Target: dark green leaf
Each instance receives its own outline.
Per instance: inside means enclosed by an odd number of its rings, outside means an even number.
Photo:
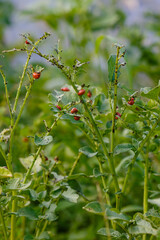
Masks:
[[[114,80],[114,73],[115,69],[116,55],[111,55],[108,61],[108,78],[110,82],[113,82]]]
[[[84,206],[83,209],[84,209],[89,212],[91,213],[98,214],[98,215],[103,213],[100,203],[96,201],[92,202],[91,202]]]
[[[18,216],[23,216],[31,220],[38,220],[39,219],[37,214],[33,208],[29,207],[25,207],[20,209],[19,209],[17,213]]]

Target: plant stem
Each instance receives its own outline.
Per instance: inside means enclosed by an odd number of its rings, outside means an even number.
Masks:
[[[35,42],[31,50],[31,51],[26,50],[28,54],[28,56],[25,64],[24,67],[22,75],[20,79],[19,85],[16,96],[12,112],[13,114],[16,110],[16,109],[19,97],[23,82],[25,75],[29,62],[30,59],[33,52],[36,47],[40,42],[42,40],[46,38],[47,37],[46,32],[42,37]]]
[[[144,189],[143,204],[143,214],[146,214],[148,210],[148,175],[149,159],[149,142],[148,140],[147,147],[147,152],[145,158],[145,165],[144,180]],[[147,235],[145,233],[143,236],[143,240],[146,240],[147,239]]]
[[[119,58],[120,48],[121,47],[117,46],[117,50],[115,66],[115,71],[114,88],[114,101],[112,115],[112,121],[111,138],[110,148],[111,158],[112,164],[115,170],[114,162],[113,153],[114,148],[115,132],[115,120],[117,104],[117,91],[118,75],[118,64]],[[116,207],[119,211],[120,207],[120,194],[116,194]],[[120,190],[119,188],[117,192],[121,191]]]
[[[16,232],[16,217],[13,213],[11,216],[11,231],[10,240],[15,240]],[[12,213],[16,212],[17,204],[17,202],[14,198],[12,201],[12,211],[11,209]],[[16,192],[14,191],[12,191],[12,196],[13,198],[16,194]]]
[[[139,147],[136,152],[134,157],[131,162],[128,168],[128,169],[124,182],[122,190],[123,195],[125,193],[129,177],[135,162],[142,149],[147,142],[149,140],[153,133],[158,123],[159,119],[153,124],[152,128],[148,134],[142,141]]]
[[[25,184],[31,172],[37,158],[41,151],[43,146],[40,146],[37,151],[32,162],[32,163],[27,172],[25,178],[23,182],[23,184]],[[60,118],[62,115],[61,113],[55,121],[54,121],[49,130],[45,136],[48,136],[52,130],[54,126],[55,126],[57,122]]]
[[[3,213],[1,207],[0,208],[0,217],[2,224],[3,231],[4,235],[4,240],[7,240],[8,239],[7,234],[7,232],[5,222],[3,215]]]
[[[0,72],[4,81],[5,90],[6,100],[9,108],[10,116],[11,120],[13,118],[11,104],[10,103],[8,91],[7,87],[7,83],[6,78],[2,70],[0,68]]]
[[[33,79],[31,80],[30,78],[30,84],[28,89],[27,90],[23,103],[21,107],[18,115],[13,127],[12,132],[13,132],[18,124],[20,119],[25,106],[28,98],[30,94],[31,90],[34,80]]]
[[[82,96],[79,96],[80,100],[84,107],[90,121],[100,142],[103,148],[104,153],[108,160],[111,173],[113,178],[115,190],[115,192],[120,192],[120,190],[117,177],[116,174],[114,164],[110,155],[104,142],[101,134],[93,118],[91,113],[88,108],[87,105]],[[70,72],[70,71],[63,66],[54,56],[48,57],[49,56],[42,54],[37,48],[35,53],[44,58],[51,63],[61,70],[69,81],[76,93],[78,94],[78,90],[75,83],[74,82],[75,71],[74,69],[72,76]],[[119,194],[116,194],[116,197],[118,203],[120,199]]]
[[[75,160],[74,164],[73,164],[68,176],[71,176],[74,170],[77,165],[82,154],[81,152],[80,152]]]

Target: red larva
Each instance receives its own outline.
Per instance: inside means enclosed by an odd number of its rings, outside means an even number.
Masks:
[[[70,89],[66,87],[62,88],[61,87],[61,91],[70,91]]]
[[[78,111],[78,109],[76,108],[72,108],[71,113],[74,114],[72,113],[77,113]]]
[[[23,142],[28,142],[29,141],[27,137],[24,137],[23,140]]]
[[[120,118],[121,116],[122,115],[118,112],[116,112],[116,116],[117,114]]]
[[[92,96],[92,94],[90,90],[89,90],[87,94],[87,95],[90,99]]]
[[[61,107],[58,105],[56,105],[57,109],[61,110]]]
[[[74,118],[76,121],[80,120],[80,117],[78,116],[74,116]]]
[[[30,42],[26,40],[25,43],[26,44],[30,44]]]
[[[81,89],[80,91],[79,89],[78,95],[80,96],[84,94],[85,93],[85,89]]]
[[[129,106],[130,105],[133,105],[134,104],[134,100],[132,100],[128,101]]]
[[[35,79],[39,79],[41,75],[41,73],[39,72],[33,72],[33,78]]]

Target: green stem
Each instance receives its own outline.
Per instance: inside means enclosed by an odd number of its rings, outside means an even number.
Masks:
[[[3,215],[3,213],[1,207],[0,208],[0,217],[2,224],[3,231],[4,235],[4,240],[7,240],[8,239],[7,234],[7,232],[5,222]]]
[[[145,158],[145,165],[144,180],[144,189],[143,204],[143,214],[146,214],[148,210],[148,176],[149,160],[149,142],[148,140],[147,148],[147,152]],[[147,235],[145,233],[143,236],[143,240],[146,240],[147,239]]]
[[[43,146],[40,146],[37,151],[32,162],[32,163],[27,172],[25,178],[23,182],[23,184],[25,184],[28,178],[29,177],[33,167],[37,158],[41,151]],[[53,128],[57,123],[57,122],[60,118],[62,115],[63,114],[59,115],[57,119],[54,121],[46,135],[47,137],[49,135]]]
[[[136,152],[134,157],[131,162],[128,168],[128,169],[124,182],[122,190],[123,195],[125,193],[129,177],[135,162],[142,149],[147,142],[149,140],[153,133],[158,123],[159,119],[158,118],[158,122],[157,120],[152,127],[152,128],[148,134],[142,141],[139,147]]]
[[[16,217],[13,213],[11,216],[11,231],[10,240],[15,240],[16,238],[15,239],[16,235]],[[14,214],[16,212],[17,206],[17,202],[14,198],[12,201],[12,210],[11,210]],[[14,190],[12,193],[12,197],[13,197],[17,194],[16,193]]]
[[[104,176],[103,175],[104,173],[101,161],[102,160],[98,157],[99,166],[100,172],[102,175],[101,174],[101,179],[105,193],[105,196],[107,204],[111,206],[111,204],[109,196],[107,192],[106,193],[107,187]]]
[[[16,110],[17,106],[19,97],[23,82],[25,75],[29,62],[30,59],[33,52],[36,47],[40,42],[41,41],[47,37],[47,33],[45,33],[41,38],[36,41],[31,50],[31,51],[26,50],[28,54],[28,56],[26,62],[24,66],[23,72],[21,77],[20,80],[16,96],[12,112],[13,114]]]
[[[4,81],[5,90],[6,100],[9,108],[10,116],[11,120],[13,118],[11,104],[10,103],[8,91],[7,87],[7,83],[6,78],[2,70],[0,68],[0,72]]]
[[[3,150],[1,146],[0,147],[0,152],[6,163],[7,167],[11,172],[13,175],[13,172],[12,165],[11,165],[9,160],[8,162],[8,158]]]
[[[121,47],[117,46],[117,52],[115,66],[115,71],[114,88],[114,101],[112,115],[112,122],[111,137],[110,150],[111,154],[111,158],[112,164],[115,170],[114,162],[113,153],[114,148],[115,132],[115,120],[117,104],[117,92],[118,76],[118,64],[119,58],[120,48]],[[119,211],[120,207],[120,194],[116,194],[116,207]],[[118,189],[117,193],[119,191]]]
[[[121,191],[120,190],[117,177],[116,174],[114,164],[112,160],[112,159],[109,154],[106,146],[104,142],[101,134],[93,118],[91,113],[88,108],[87,105],[82,96],[79,96],[80,100],[84,107],[90,121],[101,144],[103,148],[104,153],[105,155],[108,159],[110,170],[113,178],[115,190],[117,192]],[[71,84],[76,93],[78,94],[78,90],[74,82],[75,71],[71,76],[70,71],[69,71],[53,56],[50,57],[50,58],[46,55],[43,54],[36,49],[37,51],[36,55],[37,54],[42,57],[46,59],[46,60],[50,62],[62,71]],[[119,198],[119,196],[117,193],[116,198]]]
[[[27,90],[23,103],[21,107],[18,115],[12,130],[13,133],[18,124],[21,117],[23,111],[28,98],[30,94],[31,90],[34,80],[33,79],[31,80],[30,78],[30,84],[28,89]]]
[[[70,171],[68,176],[71,176],[74,170],[77,165],[82,154],[81,152],[80,152],[77,157]]]

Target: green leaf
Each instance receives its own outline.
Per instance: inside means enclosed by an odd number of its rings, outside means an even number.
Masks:
[[[99,214],[101,215],[103,213],[100,203],[96,201],[92,202],[91,202],[84,206],[83,209],[84,209],[89,212],[92,213],[100,215]]]
[[[120,176],[124,175],[124,173],[125,175],[128,168],[128,166],[129,166],[132,159],[133,159],[134,155],[130,155],[122,159],[116,168],[116,173]]]
[[[32,235],[28,234],[24,236],[24,240],[34,240],[34,237]]]
[[[73,189],[69,187],[66,188],[68,188],[66,192],[65,190],[62,195],[64,198],[71,202],[77,203],[77,201],[79,197],[79,196],[74,189]]]
[[[124,239],[122,240],[128,239],[127,234],[123,233],[122,234],[119,232],[115,230],[111,229],[110,228],[108,232],[107,233],[106,228],[102,228],[100,229],[99,229],[97,233],[101,235],[106,236],[108,237],[109,235],[109,233],[113,240],[114,239],[122,239],[120,240]]]
[[[79,152],[80,152],[87,156],[89,158],[96,156],[98,152],[94,152],[90,147],[86,146],[85,146],[81,148],[80,147]]]
[[[158,101],[159,101],[160,89],[160,85],[157,86],[153,88],[148,87],[142,88],[140,89],[141,95],[141,96],[151,99]]]
[[[153,209],[149,209],[147,213],[145,215],[148,217],[152,217],[160,219],[160,215],[158,211],[156,209],[152,208]]]
[[[64,92],[60,91],[54,90],[54,92],[49,94],[48,96],[51,103],[55,105],[57,105],[58,102],[61,101],[62,98],[64,94]]]
[[[68,180],[71,180],[76,179],[80,177],[88,177],[86,174],[82,173],[78,173],[67,177]]]
[[[74,115],[66,114],[65,114],[60,118],[64,120],[69,120],[70,122],[79,126],[83,127],[84,123],[80,120],[78,121],[74,119]],[[79,115],[75,114],[77,115],[75,116],[81,116]]]
[[[57,205],[53,203],[52,205],[51,203],[51,207],[50,205],[49,209],[46,210],[45,214],[42,218],[47,220],[51,222],[51,221],[55,221],[58,217],[56,216],[55,211],[57,207]]]
[[[95,52],[98,53],[99,51],[100,45],[102,41],[105,37],[104,35],[100,35],[102,36],[97,37],[95,44]]]
[[[17,213],[17,215],[21,217],[22,216],[23,216],[31,220],[38,220],[39,219],[37,214],[33,208],[29,207],[25,207],[20,209],[19,209]]]
[[[12,177],[12,173],[6,168],[4,167],[0,167],[0,179],[3,178],[7,178]]]
[[[143,210],[143,207],[138,205],[128,205],[124,207],[123,207],[121,211],[123,212],[121,213],[132,212],[138,212]]]
[[[107,176],[108,174],[107,173],[103,173],[103,174],[100,172],[98,168],[94,168],[93,171],[94,178],[95,176],[96,178],[102,176]]]
[[[42,138],[41,138],[36,135],[35,136],[34,140],[36,145],[39,146],[43,146],[47,145],[53,141],[53,137],[51,136],[46,136]]]
[[[105,94],[102,93],[100,94],[95,97],[94,104],[100,113],[101,113],[105,112],[105,114],[108,109],[109,109],[109,102],[106,98]]]
[[[121,153],[126,152],[130,150],[135,150],[135,148],[132,144],[126,143],[122,143],[124,144],[118,144],[114,149],[114,155],[120,154]]]
[[[121,213],[117,213],[119,212],[115,209],[111,209],[107,208],[106,211],[106,215],[108,219],[115,219],[119,220],[128,221],[130,220],[130,217]]]
[[[150,222],[146,222],[148,221],[141,219],[137,221],[136,220],[136,225],[131,225],[128,229],[130,234],[136,235],[141,234],[150,234],[155,235],[157,234],[157,230],[152,227]]]
[[[113,82],[114,80],[114,73],[115,69],[116,55],[111,55],[108,61],[108,78],[110,82]]]
[[[158,205],[156,206],[160,207],[160,198],[155,198],[157,199],[148,199],[148,202],[154,205]]]
[[[25,158],[21,158],[19,159],[21,163],[27,171],[28,169],[31,165],[34,159],[34,156],[29,156]],[[40,171],[41,171],[42,168],[41,165],[42,160],[40,156],[38,156],[32,169],[32,173],[36,173]]]
[[[42,232],[37,239],[39,240],[50,239],[50,237],[48,233],[49,232],[44,231],[46,232]]]
[[[51,192],[50,194],[53,199],[58,198],[61,194],[62,190],[61,189],[57,189],[52,191]]]
[[[108,61],[108,76],[109,82],[114,82],[115,76],[115,71],[116,59],[116,55],[111,55]],[[118,70],[117,76],[119,79],[120,73],[120,67]]]

